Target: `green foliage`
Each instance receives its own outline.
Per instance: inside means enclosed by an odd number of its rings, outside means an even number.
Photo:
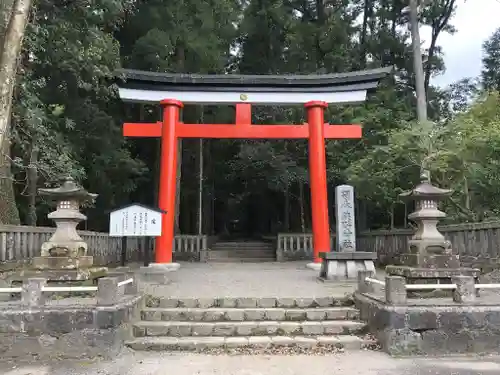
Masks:
[[[100,196],[98,203],[99,213],[90,219],[97,228],[107,219],[101,212],[128,200],[128,194],[136,188],[135,180],[146,171],[142,162],[131,157],[121,134],[121,118],[117,106],[118,102],[112,82],[114,72],[120,65],[119,45],[112,34],[132,5],[131,1],[74,2],[62,7],[50,0],[37,2],[32,21],[27,30],[22,59],[22,72],[17,89],[13,118],[14,122],[13,137],[18,156],[14,158],[18,179],[22,181],[34,150],[39,151],[36,163],[39,184],[53,184],[66,175],[71,175],[81,181],[89,190],[98,192]],[[20,190],[25,191],[21,183]]]
[[[153,202],[157,182],[154,178],[158,147],[152,140],[127,142],[121,135],[122,121],[157,121],[158,107],[124,105],[118,101],[112,73],[120,66],[162,72],[272,74],[310,74],[340,72],[394,65],[396,74],[382,83],[363,105],[330,107],[325,120],[336,124],[359,123],[363,125],[363,140],[329,141],[326,146],[329,187],[348,182],[355,186],[358,200],[367,203],[371,226],[388,226],[390,217],[401,225],[402,217],[394,219],[400,193],[416,184],[422,165],[430,170],[433,181],[455,191],[446,208],[452,220],[483,220],[500,215],[496,198],[500,190],[496,181],[500,181],[500,115],[497,94],[481,95],[475,79],[465,79],[446,89],[428,87],[429,123],[416,124],[412,56],[404,1],[370,0],[314,1],[290,0],[154,0],[149,1],[111,0],[66,2],[64,6],[53,0],[38,0],[23,45],[13,116],[13,162],[18,194],[26,195],[27,168],[36,164],[38,186],[52,184],[62,176],[71,174],[92,191],[100,194],[96,206],[89,211],[91,228],[105,229],[107,210],[133,200]],[[270,196],[267,220],[290,221],[292,231],[311,224],[307,217],[296,218],[308,210],[308,149],[306,141],[207,141],[205,188],[209,201],[224,205],[232,193],[234,201],[242,202],[253,194]],[[433,41],[424,70],[428,78],[445,70],[438,41],[440,33],[453,33],[454,0],[426,2],[420,21],[432,28]],[[198,143],[183,141],[183,154],[181,208],[186,222],[193,221],[198,185],[197,167]],[[484,46],[485,55],[481,83],[489,92],[500,89],[500,34],[498,30]],[[255,123],[304,123],[303,108],[257,107],[253,111]],[[187,107],[183,118],[190,122],[233,122],[234,112],[231,108]],[[24,213],[24,199],[18,203]]]

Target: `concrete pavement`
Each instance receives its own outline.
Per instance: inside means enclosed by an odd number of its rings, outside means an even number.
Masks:
[[[234,355],[236,356],[219,355],[151,353],[151,352],[140,353],[128,352],[112,361],[59,361],[52,363],[0,363],[0,374],[5,375],[165,375],[170,374],[183,375],[343,375],[500,375],[500,357],[420,358],[394,359],[381,352],[367,351],[359,351],[320,356],[298,355],[294,356]]]

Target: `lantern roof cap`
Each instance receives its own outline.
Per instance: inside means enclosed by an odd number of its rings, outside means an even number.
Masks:
[[[399,195],[402,199],[418,199],[418,200],[427,198],[436,199],[442,199],[452,194],[452,189],[444,189],[434,186],[430,181],[430,176],[428,171],[424,171],[421,175],[421,182],[416,186],[412,189],[408,190],[404,192]]]
[[[81,201],[93,200],[99,195],[97,194],[90,193],[82,187],[78,185],[72,177],[69,176],[65,178],[60,186],[56,188],[42,188],[38,189],[38,193],[43,196],[54,199],[77,199]]]

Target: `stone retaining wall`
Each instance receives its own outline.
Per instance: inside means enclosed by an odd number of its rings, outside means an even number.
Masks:
[[[356,297],[356,305],[359,309],[361,319],[368,323],[369,330],[378,340],[384,351],[392,355],[429,355],[434,356],[443,355],[472,353],[481,354],[496,354],[500,352],[500,305],[493,305],[459,306],[455,305],[439,306],[389,306],[376,298],[358,293]]]
[[[26,308],[20,302],[12,303],[0,303],[0,351],[3,359],[31,356],[35,358],[77,358],[114,357],[124,346],[124,342],[131,337],[131,323],[138,319],[143,300],[142,296],[126,296],[117,304],[110,306],[99,306],[88,299],[82,299],[82,304],[59,306],[52,306],[48,305],[37,308]]]
[[[41,278],[31,278],[24,280],[21,288],[20,299],[11,299],[9,293],[0,293],[0,308],[0,351],[3,359],[33,356],[37,358],[79,358],[114,357],[124,346],[124,342],[131,337],[132,331],[131,324],[139,318],[144,301],[143,297],[138,292],[138,285],[127,268],[123,268],[121,272],[110,272],[110,276],[98,279],[97,291],[88,292],[96,296],[80,298],[47,299],[49,293],[59,293],[46,289],[48,280]],[[133,282],[120,285],[120,281],[126,280],[131,277]]]
[[[427,298],[419,294],[417,298],[409,298],[408,287],[405,278],[397,276],[386,276],[382,291],[370,278],[374,278],[371,272],[360,271],[358,275],[358,288],[355,294],[356,305],[360,311],[360,318],[367,323],[370,331],[378,340],[384,351],[392,355],[441,355],[470,353],[481,354],[500,354],[500,298],[499,294],[483,291],[477,287],[473,276],[452,276],[452,297],[432,297],[427,289]],[[425,289],[417,293],[426,293]]]

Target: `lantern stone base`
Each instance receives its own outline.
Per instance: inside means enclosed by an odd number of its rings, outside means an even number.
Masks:
[[[477,283],[481,272],[479,269],[461,267],[453,268],[436,268],[414,267],[402,265],[391,265],[386,267],[386,274],[390,276],[401,276],[405,278],[407,284],[452,284],[451,278],[455,276],[472,276]],[[428,289],[424,291],[414,291],[408,292],[408,296],[421,298],[426,297],[438,297],[446,295],[451,295],[452,291],[446,290],[430,290]]]
[[[80,239],[78,240],[69,240],[63,241],[59,240],[55,241],[55,240],[44,242],[41,247],[41,256],[44,257],[53,256],[66,257],[70,257],[74,258],[86,255],[88,247],[87,243]],[[63,235],[59,234],[59,237],[63,237]]]
[[[72,282],[94,280],[107,275],[107,267],[90,267],[92,268],[68,269],[46,269],[42,270],[38,269],[30,269],[17,272],[9,277],[9,283],[21,282],[29,278],[45,278],[49,282]]]
[[[421,269],[460,269],[460,261],[458,255],[446,254],[403,254],[399,256],[400,264],[409,267],[413,267]]]
[[[451,280],[451,277],[458,276],[473,276],[476,280],[480,275],[480,270],[478,269],[462,267],[458,268],[436,268],[414,267],[399,265],[390,265],[386,267],[386,275],[395,276],[401,276],[406,278],[409,284],[409,280],[422,281],[427,280],[440,281],[441,279],[446,280],[446,279]]]
[[[33,258],[32,263],[33,268],[41,270],[47,270],[45,269],[56,270],[71,270],[85,268],[89,268],[93,266],[93,256],[68,257],[41,256]]]
[[[354,251],[352,252],[336,252],[320,253],[322,260],[320,274],[318,279],[325,282],[332,281],[339,281],[343,280],[350,281],[355,281],[359,271],[370,271],[375,272],[375,267],[374,262],[377,258],[377,253],[373,252],[362,252]]]

